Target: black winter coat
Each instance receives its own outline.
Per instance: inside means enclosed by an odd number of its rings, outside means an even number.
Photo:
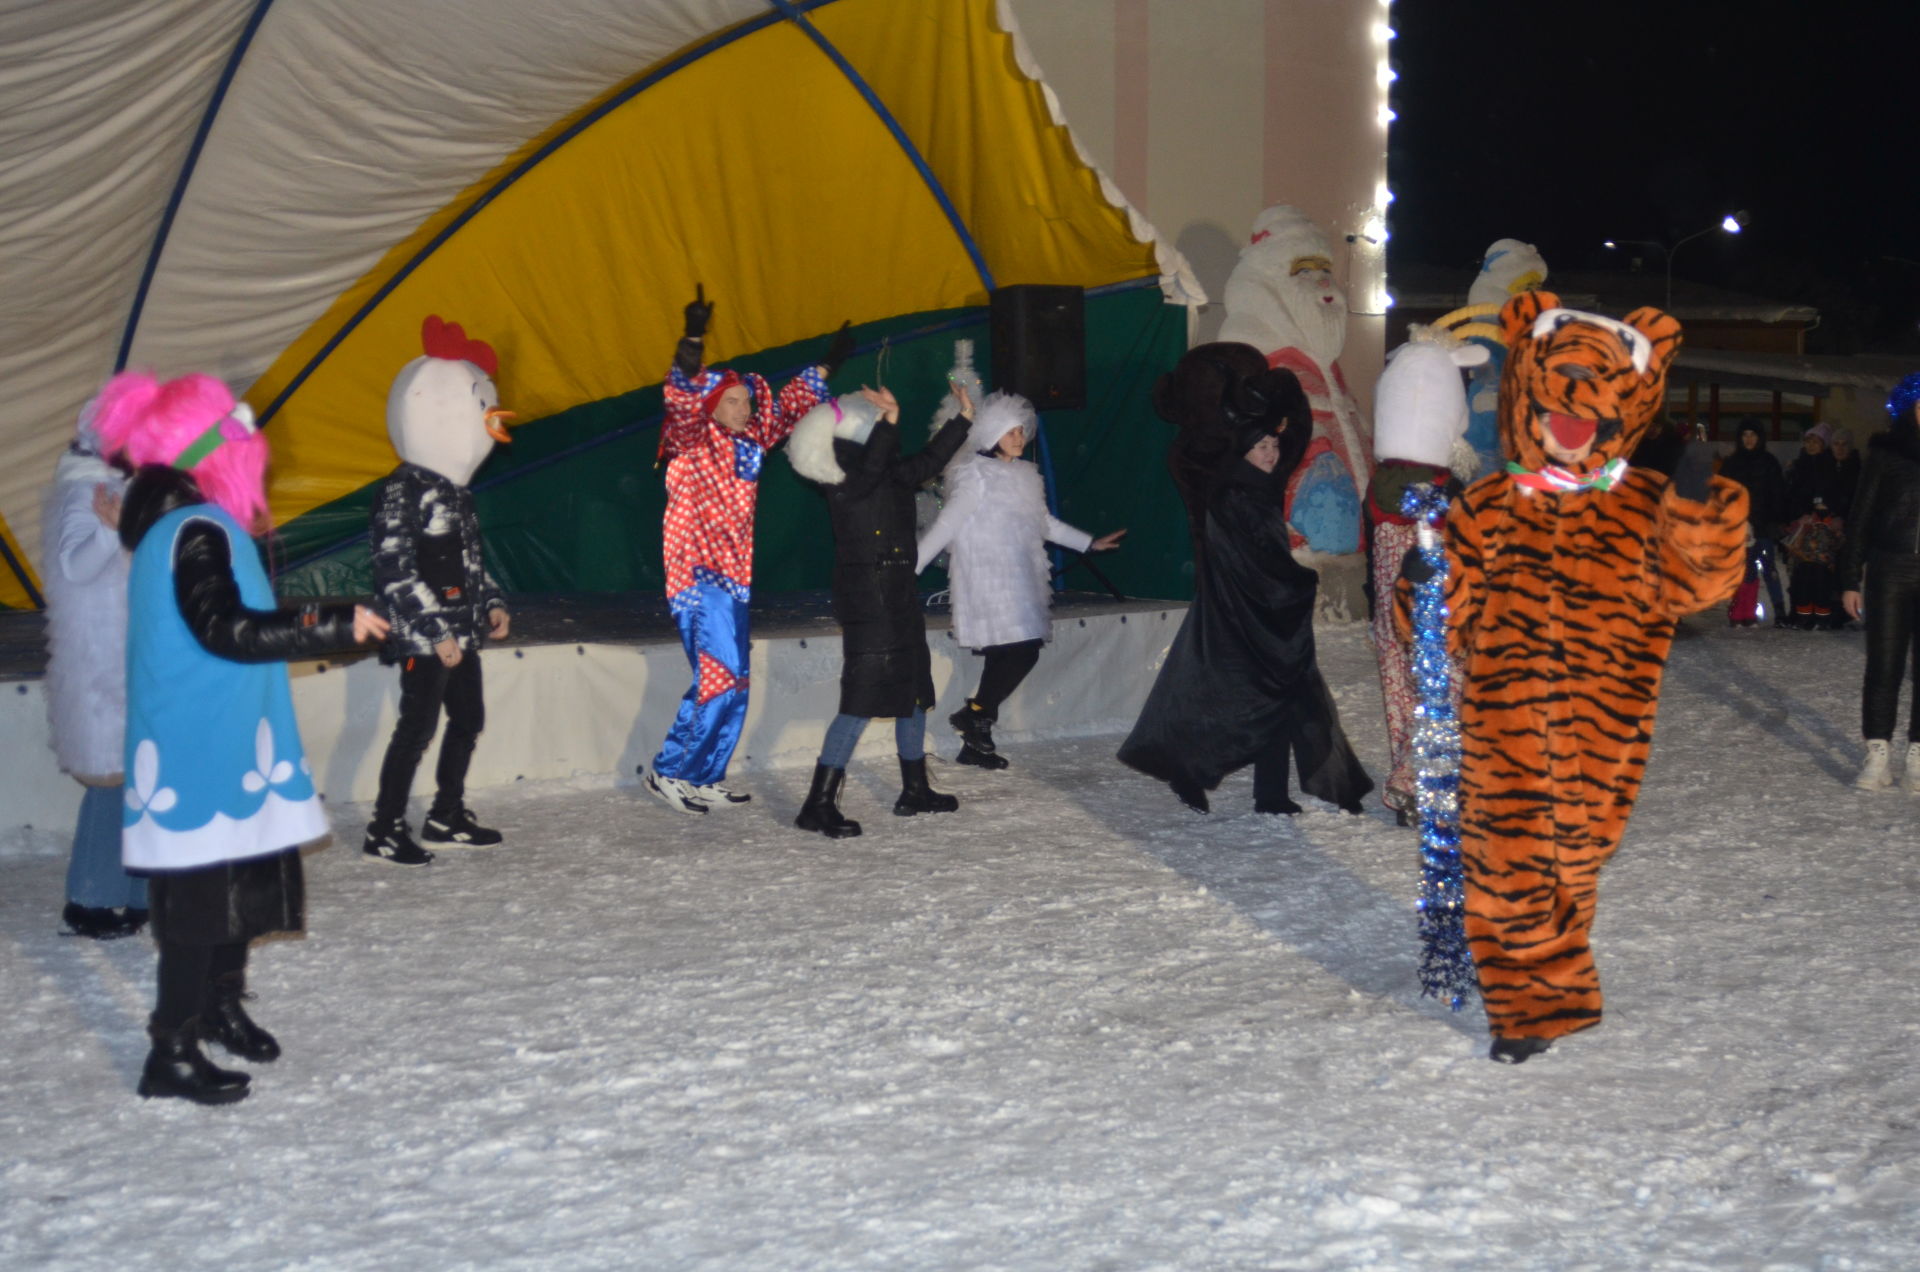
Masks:
[[[1167,782],[1211,791],[1228,774],[1278,750],[1298,764],[1301,788],[1313,796],[1341,806],[1357,803],[1374,785],[1350,749],[1330,693],[1317,666],[1312,621],[1318,574],[1292,559],[1283,509],[1287,468],[1268,475],[1238,460],[1206,497],[1202,527],[1204,546],[1195,595],[1138,719],[1117,757],[1129,766]]]
[[[1842,590],[1860,590],[1862,570],[1878,561],[1920,556],[1920,429],[1909,423],[1898,429],[1877,435],[1870,440],[1864,472],[1847,527],[1840,583]]]
[[[942,470],[968,437],[970,420],[958,416],[946,424],[917,455],[900,458],[897,424],[877,423],[864,446],[841,438],[833,442],[835,460],[846,475],[840,484],[825,487],[835,540],[831,609],[842,630],[843,648],[840,713],[862,717],[902,717],[935,702],[917,574],[916,490]]]
[[[1763,445],[1752,450],[1739,447],[1722,461],[1719,475],[1740,483],[1748,493],[1750,527],[1756,539],[1776,538],[1787,511],[1787,492],[1785,479],[1778,461]]]
[[[1824,450],[1816,455],[1803,453],[1792,461],[1786,472],[1787,492],[1787,520],[1791,522],[1812,512],[1814,498],[1819,497],[1829,510],[1836,510],[1839,477],[1838,462],[1831,453]]]

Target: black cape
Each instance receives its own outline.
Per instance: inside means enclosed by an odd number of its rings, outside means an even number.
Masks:
[[[1197,592],[1134,728],[1118,753],[1123,763],[1162,780],[1212,790],[1227,776],[1286,742],[1298,767],[1301,790],[1333,804],[1352,805],[1374,787],[1344,736],[1332,697],[1317,667],[1312,622],[1318,575],[1292,559],[1283,509],[1286,467],[1266,475],[1242,460],[1215,484],[1205,501]]]

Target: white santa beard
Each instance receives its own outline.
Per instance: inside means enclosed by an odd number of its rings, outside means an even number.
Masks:
[[[1332,366],[1343,350],[1346,333],[1348,312],[1344,299],[1336,292],[1331,301],[1325,300],[1319,287],[1289,282],[1283,291],[1282,302],[1300,332],[1301,347],[1323,366]]]

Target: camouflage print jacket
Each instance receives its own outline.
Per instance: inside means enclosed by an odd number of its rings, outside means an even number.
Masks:
[[[432,652],[437,643],[452,636],[463,650],[475,650],[484,643],[491,609],[506,607],[500,590],[485,568],[480,530],[471,492],[430,470],[404,462],[378,487],[371,513],[370,538],[375,591],[392,626],[381,653],[382,661],[391,663]]]

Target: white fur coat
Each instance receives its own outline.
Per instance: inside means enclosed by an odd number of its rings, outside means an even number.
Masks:
[[[1041,475],[1033,463],[995,459],[974,453],[947,471],[944,508],[918,544],[918,568],[923,570],[943,550],[949,551],[954,638],[970,649],[1051,637],[1049,567],[1044,547],[1048,541],[1084,553],[1093,537],[1048,515]]]
[[[43,518],[43,555],[49,658],[45,684],[53,748],[61,768],[84,781],[100,782],[121,773],[124,726],[128,556],[120,544],[116,530],[103,524],[93,508],[94,491],[102,483],[117,493],[125,489],[125,479],[99,459],[69,452],[59,460]]]

